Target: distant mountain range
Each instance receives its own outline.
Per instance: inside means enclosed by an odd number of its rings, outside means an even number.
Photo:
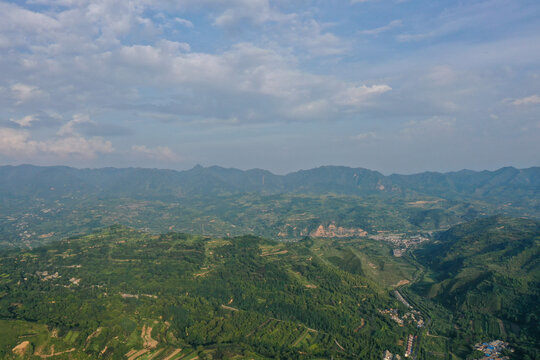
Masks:
[[[277,175],[265,170],[255,169],[245,171],[214,166],[210,167],[197,166],[185,171],[132,168],[77,169],[63,166],[43,167],[30,165],[0,166],[0,196],[20,196],[55,197],[83,193],[87,195],[146,198],[161,198],[213,195],[227,195],[243,193],[277,194],[284,193],[307,194],[333,194],[368,196],[375,195],[393,196],[424,195],[453,199],[459,199],[464,197],[498,202],[527,203],[534,206],[538,210],[540,195],[540,167],[521,169],[507,167],[494,171],[477,171],[465,170],[447,173],[427,172],[411,175],[401,175],[395,174],[387,176],[372,170],[339,166],[325,166],[308,170],[303,170],[284,175]]]
[[[446,229],[453,225],[480,217],[499,214],[540,219],[540,168],[519,169],[505,168],[495,171],[439,173],[429,172],[413,175],[395,175],[385,176],[378,172],[359,168],[328,166],[281,175],[258,169],[245,171],[218,167],[196,167],[186,171],[128,168],[77,169],[63,166],[47,167],[23,165],[0,167],[0,246],[33,246],[115,224],[120,224],[155,232],[178,231],[216,236],[234,236],[248,234],[285,239],[299,239],[313,232],[321,226],[336,225],[359,233],[385,231],[430,231]]]

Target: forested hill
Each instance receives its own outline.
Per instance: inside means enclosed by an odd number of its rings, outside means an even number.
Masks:
[[[510,201],[514,203],[525,203],[539,211],[540,185],[540,167],[521,169],[508,167],[493,171],[485,171],[477,172],[468,170],[446,173],[426,172],[413,175],[395,175],[385,176],[378,172],[365,169],[334,166],[326,166],[308,170],[303,170],[285,175],[275,175],[268,171],[256,169],[245,171],[214,166],[210,167],[197,166],[190,170],[184,171],[132,168],[77,169],[68,167],[43,167],[28,165],[0,167],[0,196],[32,196],[47,197],[70,196],[80,194],[110,197],[166,198],[205,195],[220,195],[258,192],[264,194],[294,193],[307,194],[325,194],[329,193],[364,196],[369,195],[428,195],[449,199],[472,198],[499,203]]]
[[[506,321],[510,324],[518,324],[536,339],[540,336],[538,321],[540,314],[538,303],[540,292],[540,221],[494,216],[458,225],[438,235],[436,242],[429,244],[416,252],[417,258],[431,271],[429,280],[417,285],[418,289],[424,287],[425,295],[439,301],[451,309],[464,313],[486,314]]]
[[[499,273],[507,277],[515,277],[525,281],[529,275],[533,274],[540,278],[540,221],[500,216],[492,216],[458,225],[438,234],[435,241],[417,252],[420,258],[433,269],[447,277],[454,277],[466,268],[475,268]]]
[[[155,236],[118,226],[114,226],[84,237],[67,239],[32,251],[11,251],[0,255],[0,359],[18,358],[16,353],[32,358],[57,356],[61,359],[231,359],[314,359],[379,359],[385,349],[403,353],[400,343],[414,329],[414,325],[399,326],[378,310],[401,306],[396,300],[368,278],[343,271],[323,258],[319,243],[314,251],[310,242],[280,243],[255,237],[217,239],[173,233]]]

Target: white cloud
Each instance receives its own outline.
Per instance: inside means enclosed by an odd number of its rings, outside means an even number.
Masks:
[[[512,103],[512,104],[517,105],[523,105],[540,104],[540,96],[535,94],[530,96],[514,100]]]
[[[38,118],[34,115],[28,115],[18,119],[13,119],[15,118],[10,119],[10,121],[17,124],[22,127],[30,127],[32,123],[33,122],[38,121]]]
[[[379,34],[395,28],[398,27],[402,26],[402,21],[400,20],[393,20],[386,25],[372,29],[364,30],[357,32],[361,35],[377,35]]]
[[[2,21],[0,21],[0,31],[3,32],[12,30],[16,28],[20,31],[28,31],[36,33],[44,31],[49,31],[61,28],[61,24],[54,18],[44,14],[31,11],[10,3],[0,2],[0,14],[2,14]]]
[[[340,38],[332,33],[327,32],[325,33],[316,34],[315,37],[307,38],[305,44],[308,50],[311,54],[318,55],[326,56],[333,55],[337,55],[345,53],[348,49],[348,45]]]
[[[93,158],[99,153],[110,153],[114,151],[111,142],[96,137],[87,139],[80,136],[72,136],[44,141],[40,141],[32,140],[29,132],[25,130],[19,130],[8,128],[0,128],[0,154],[5,155],[13,156],[17,158],[22,158],[30,156],[39,156],[45,153],[66,157],[74,155],[86,158]]]
[[[240,43],[221,54],[187,53],[180,51],[164,51],[161,45],[130,46],[121,48],[117,56],[113,56],[114,61],[121,61],[121,68],[130,72],[138,71],[141,75],[137,80],[142,83],[159,87],[177,87],[181,85],[183,89],[191,89],[206,96],[198,97],[197,112],[203,118],[213,118],[220,115],[224,119],[237,118],[239,123],[270,118],[274,121],[284,119],[308,117],[311,113],[320,119],[322,111],[338,113],[344,107],[354,106],[360,108],[367,100],[390,90],[390,86],[384,84],[370,86],[353,84],[328,76],[310,74],[302,71],[296,67],[296,58],[288,54],[284,54],[247,43]],[[259,108],[254,117],[248,113],[248,108],[241,99],[247,96],[268,107],[269,113],[265,114],[263,109]],[[186,111],[196,105],[189,103],[180,111]],[[220,97],[229,102],[219,104]],[[203,105],[207,97],[211,104]],[[216,105],[226,109],[217,111]],[[176,112],[176,117],[182,116]]]
[[[174,21],[188,28],[193,28],[194,26],[192,22],[186,19],[180,18],[181,17],[176,17],[175,16]]]
[[[17,100],[15,105],[19,105],[30,100],[43,95],[43,91],[41,91],[37,86],[22,84],[24,83],[17,83],[11,86],[11,88],[13,97]]]
[[[0,128],[0,154],[7,155],[25,156],[30,154],[34,154],[37,149],[37,142],[29,140],[30,136],[28,132],[9,128]]]
[[[89,116],[84,114],[75,114],[72,119],[62,126],[60,128],[57,133],[57,135],[62,136],[69,136],[78,135],[78,134],[75,129],[75,126],[79,124],[88,123],[92,123],[92,120],[90,120]]]
[[[358,106],[364,105],[366,101],[371,97],[377,95],[382,94],[393,89],[385,84],[378,84],[380,85],[365,86],[367,85],[356,86],[352,86],[345,89],[334,98],[337,104],[345,105]]]
[[[319,117],[323,114],[327,114],[332,108],[332,104],[326,99],[317,99],[319,100],[310,101],[298,105],[289,110],[289,114],[292,118],[299,119],[304,119],[306,118],[311,119]]]
[[[327,56],[343,54],[350,50],[351,45],[340,37],[326,30],[332,24],[324,24],[312,19],[302,21],[298,19],[292,23],[291,27],[286,29],[283,36],[284,40],[290,42],[296,47],[301,49],[305,49],[312,55],[323,56]]]
[[[168,54],[175,54],[179,52],[187,52],[191,51],[191,46],[187,43],[183,42],[179,42],[162,39],[155,43],[160,50]]]
[[[179,156],[172,150],[168,147],[164,146],[164,147],[161,146],[153,148],[149,148],[144,145],[132,145],[132,151],[137,154],[152,159],[163,161],[172,161],[177,162],[183,159]]]
[[[72,119],[62,126],[57,132],[56,137],[45,140],[37,140],[33,139],[31,133],[27,130],[7,128],[0,128],[0,154],[12,156],[18,158],[31,156],[38,157],[44,154],[51,154],[63,157],[75,156],[89,159],[95,157],[99,154],[111,153],[115,151],[111,142],[100,137],[96,136],[87,138],[79,134],[76,130],[76,125],[87,123],[94,123],[87,115],[79,114],[75,114]],[[13,119],[9,120],[23,127],[30,127],[31,123],[38,120],[35,115],[31,115],[18,119]]]
[[[75,155],[87,158],[94,158],[98,154],[111,153],[115,151],[111,142],[100,137],[85,138],[81,136],[76,135],[50,141],[39,143],[39,150],[55,154],[64,157]]]
[[[456,80],[457,76],[456,71],[452,67],[444,65],[438,65],[431,68],[428,72],[426,78],[431,82],[438,86],[447,85],[451,84]]]
[[[25,52],[14,49],[10,61],[11,73],[25,74],[12,77],[8,84],[13,84],[12,93],[18,104],[32,105],[30,100],[46,96],[48,109],[37,106],[27,108],[29,112],[43,111],[64,114],[78,113],[82,103],[85,111],[104,113],[115,107],[136,108],[139,113],[158,113],[187,121],[221,120],[236,119],[234,123],[278,121],[313,117],[318,120],[325,114],[339,115],[345,108],[350,114],[352,102],[359,111],[362,98],[367,98],[367,89],[354,89],[357,84],[331,76],[314,74],[301,68],[302,57],[340,55],[350,50],[351,44],[328,30],[332,25],[316,21],[310,15],[284,14],[267,0],[184,0],[174,4],[164,1],[119,2],[111,0],[94,1],[58,0],[46,11],[47,17],[53,20],[50,30],[41,35],[18,30],[14,23],[7,34],[16,34],[24,39]],[[200,7],[215,15],[214,20],[225,26],[235,21],[248,20],[253,23],[278,22],[275,39],[265,45],[243,42],[237,42],[214,52],[193,52],[189,43],[169,40],[160,31],[162,20],[155,20],[148,15],[147,9],[165,12],[169,9],[176,11],[187,7],[191,9]],[[74,131],[82,119],[73,119],[58,131],[58,136],[66,136]],[[346,94],[349,100],[339,100],[334,94]],[[190,26],[181,17],[175,22]],[[122,39],[127,33],[130,41]],[[46,7],[51,2],[42,2]]]
[[[280,22],[293,20],[295,16],[294,14],[284,14],[271,8],[268,0],[235,0],[230,3],[227,9],[215,18],[214,24],[220,26],[232,26],[246,20],[256,24],[262,24],[268,22]]]
[[[175,141],[172,129],[179,132],[196,130],[205,145],[213,140],[212,135],[226,128],[238,127],[226,135],[241,139],[248,129],[262,128],[245,124],[297,121],[320,122],[313,127],[325,126],[325,120],[336,119],[342,125],[354,121],[369,123],[377,119],[388,124],[376,140],[388,139],[387,129],[411,118],[429,119],[438,114],[443,119],[412,123],[404,132],[451,129],[444,121],[458,116],[463,138],[469,140],[480,132],[497,132],[505,124],[521,122],[531,128],[537,125],[537,118],[528,113],[529,120],[511,112],[537,103],[538,85],[528,74],[538,73],[540,42],[530,11],[538,7],[500,0],[466,2],[405,13],[402,25],[389,6],[373,1],[373,13],[350,13],[350,2],[291,2],[263,0],[145,0],[128,1],[106,0],[33,0],[4,2],[0,1],[0,69],[0,117],[11,120],[17,132],[5,133],[4,147],[26,149],[38,157],[42,149],[68,154],[71,148],[97,148],[99,144],[95,136],[112,136],[105,126],[119,124],[134,127],[133,140],[126,138],[121,154],[132,153],[132,143],[147,144],[146,136],[163,137],[163,148]],[[428,44],[397,44],[378,34],[387,35],[397,30],[401,33],[400,40],[434,39]],[[80,113],[95,114],[95,121],[81,122],[71,115]],[[369,17],[388,20],[358,31],[358,24],[371,23]],[[485,125],[490,113],[498,114],[501,120]],[[183,153],[190,146],[182,143],[172,147]],[[291,129],[299,134],[300,125],[279,124]],[[51,136],[50,126],[65,125]],[[141,147],[139,154],[147,153],[158,150]],[[358,140],[369,139],[369,132],[357,136]],[[352,128],[337,125],[336,132]],[[48,114],[58,113],[61,118],[54,120]],[[515,94],[532,95],[517,100]],[[26,114],[36,114],[37,123]],[[202,134],[210,133],[207,141]]]

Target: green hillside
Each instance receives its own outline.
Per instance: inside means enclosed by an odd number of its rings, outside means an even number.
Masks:
[[[540,336],[538,321],[540,314],[539,300],[540,296],[540,222],[531,220],[496,216],[482,219],[456,226],[440,234],[435,243],[429,244],[416,252],[417,259],[429,269],[428,277],[414,286],[415,290],[421,294],[433,299],[471,321],[476,326],[475,320],[483,324],[476,327],[487,334],[496,335],[505,335],[513,329],[515,334],[529,334],[520,339],[526,348],[527,343],[536,348],[534,353],[538,355],[538,340]],[[497,325],[496,321],[503,325]]]
[[[394,251],[419,238],[415,235],[382,234],[355,238],[305,238],[297,242],[279,242],[252,236],[220,238],[172,233],[155,235],[116,225],[85,236],[70,238],[31,250],[3,251],[0,262],[0,358],[17,358],[17,353],[26,358],[93,359],[135,359],[308,358],[379,359],[385,350],[404,355],[408,335],[416,335],[414,353],[417,360],[464,359],[472,357],[474,343],[492,339],[508,340],[516,351],[514,359],[536,359],[538,351],[538,222],[521,219],[491,217],[459,225],[417,245],[396,257]]]
[[[407,327],[399,327],[377,310],[399,305],[384,289],[368,278],[341,270],[312,249],[312,241],[293,244],[279,243],[254,237],[219,239],[173,233],[155,236],[121,227],[113,227],[84,237],[68,239],[36,250],[5,252],[0,261],[0,329],[6,329],[0,341],[1,358],[15,357],[11,349],[29,340],[25,353],[28,357],[60,353],[57,358],[107,358],[122,359],[140,353],[132,359],[163,359],[180,349],[172,358],[208,357],[271,358],[350,358],[379,359],[384,349],[404,353],[400,343],[411,330]]]
[[[538,168],[522,169],[506,168],[491,172],[429,173],[387,176],[367,170],[342,167],[323,167],[280,176],[264,171],[196,167],[186,172],[148,169],[75,169],[66,167],[0,166],[0,358],[17,358],[17,354],[31,358],[87,359],[104,358],[119,359],[322,358],[379,359],[385,350],[404,356],[409,335],[415,338],[411,356],[419,360],[473,359],[473,344],[495,339],[507,340],[515,350],[514,359],[539,359],[540,235],[539,208]]]

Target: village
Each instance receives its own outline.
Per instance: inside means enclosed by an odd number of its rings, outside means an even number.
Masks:
[[[419,234],[412,235],[408,235],[404,233],[390,233],[386,231],[378,231],[378,233],[374,235],[370,235],[369,238],[375,240],[388,242],[394,247],[393,252],[394,257],[401,257],[406,251],[406,250],[423,242],[429,240],[429,238],[423,235]]]
[[[477,359],[478,360],[506,360],[510,359],[509,356],[505,356],[503,353],[504,349],[510,352],[513,352],[513,349],[509,348],[509,344],[503,341],[499,340],[495,340],[490,342],[478,343],[475,345],[475,349],[484,353],[484,357]]]
[[[406,358],[413,357],[414,359],[413,353],[415,344],[417,340],[417,336],[410,334],[409,334],[407,339],[407,343],[406,350],[404,356]],[[389,351],[390,350],[386,350],[383,354],[383,360],[399,360],[403,358],[398,354],[394,354]]]
[[[402,316],[400,316],[399,310],[394,308],[379,310],[379,313],[387,315],[400,326],[404,326],[406,324],[412,324],[418,328],[422,328],[425,326],[425,322],[421,312],[413,308],[413,306],[404,298],[397,288],[394,292],[395,297],[409,310]],[[413,357],[414,349],[417,345],[417,336],[409,333],[404,355],[405,358]],[[393,354],[387,349],[383,354],[383,360],[397,360],[402,358],[399,354]]]
[[[420,328],[424,326],[424,321],[419,311],[415,310],[410,311],[406,313],[400,317],[398,309],[390,308],[392,309],[379,310],[380,313],[388,315],[389,317],[401,326],[403,326],[406,322],[414,325]]]

